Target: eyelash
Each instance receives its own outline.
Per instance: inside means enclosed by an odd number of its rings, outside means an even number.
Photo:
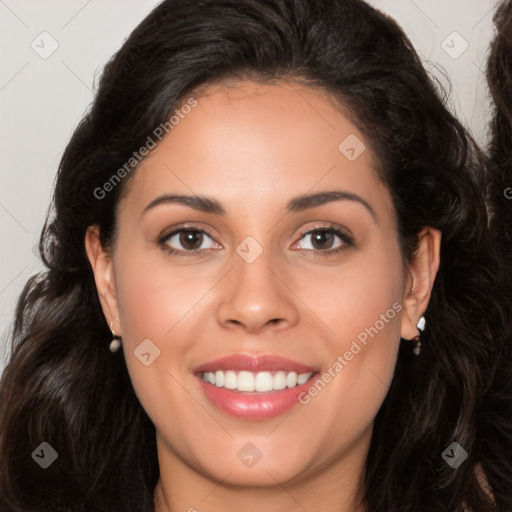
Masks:
[[[329,225],[327,226],[319,226],[304,231],[300,233],[300,241],[305,235],[319,232],[333,234],[339,237],[343,243],[340,247],[323,251],[322,250],[306,249],[322,256],[331,256],[345,251],[354,246],[354,239],[344,231],[337,228],[333,225]],[[157,241],[158,245],[168,252],[169,255],[184,256],[189,256],[190,254],[199,253],[208,249],[185,251],[172,248],[166,242],[175,235],[182,232],[193,232],[205,234],[213,240],[209,233],[204,230],[190,226],[180,226],[180,227],[167,234],[162,235]]]

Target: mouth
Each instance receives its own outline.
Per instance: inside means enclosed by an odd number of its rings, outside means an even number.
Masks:
[[[195,369],[194,373],[203,392],[212,405],[221,411],[235,417],[250,420],[262,420],[283,414],[298,404],[298,396],[310,386],[320,375],[318,369],[291,360],[276,356],[252,356],[244,354],[238,354],[207,363]]]

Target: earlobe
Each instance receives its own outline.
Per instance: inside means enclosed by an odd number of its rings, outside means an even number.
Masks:
[[[412,339],[418,334],[417,324],[427,308],[429,303],[434,283],[440,264],[441,232],[433,228],[429,227],[423,229],[420,233],[418,247],[408,268],[408,277],[405,281],[402,304],[401,337],[405,339]]]
[[[101,245],[99,233],[99,226],[95,225],[88,226],[85,236],[85,246],[87,255],[93,271],[96,287],[102,308],[107,324],[110,326],[112,322],[117,334],[121,334],[117,296],[115,285],[113,262],[111,254]]]

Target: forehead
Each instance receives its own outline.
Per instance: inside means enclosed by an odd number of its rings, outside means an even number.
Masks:
[[[378,177],[369,143],[328,94],[323,91],[287,82],[267,84],[243,81],[229,85],[215,85],[204,87],[192,95],[198,103],[179,117],[179,121],[138,168],[126,198],[132,207],[140,210],[158,194],[173,192],[214,196],[230,210],[229,204],[236,204],[238,214],[243,210],[249,212],[266,205],[284,205],[288,198],[304,193],[337,188],[364,196],[368,201],[384,208],[389,207],[389,195]]]

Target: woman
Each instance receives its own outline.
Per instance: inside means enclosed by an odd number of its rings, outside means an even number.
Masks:
[[[504,286],[506,270],[490,231],[482,191],[487,187],[484,160],[468,133],[444,106],[407,38],[395,23],[360,0],[236,0],[193,2],[166,0],[139,25],[104,70],[95,101],[74,134],[61,160],[52,211],[41,236],[41,251],[49,272],[29,280],[18,305],[11,357],[0,386],[0,474],[3,499],[8,510],[209,511],[227,510],[476,511],[510,511],[510,430],[502,429],[510,396],[496,397],[493,381],[508,342]]]

